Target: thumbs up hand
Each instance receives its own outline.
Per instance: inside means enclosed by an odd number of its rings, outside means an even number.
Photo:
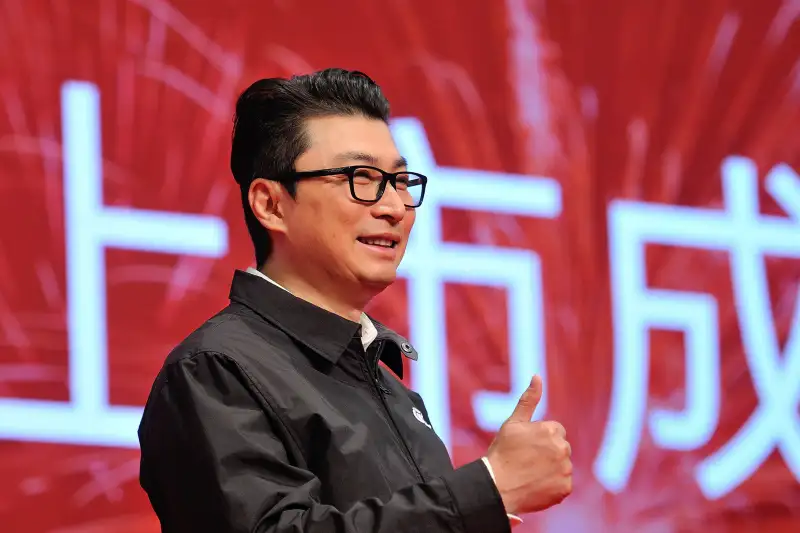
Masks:
[[[534,376],[528,388],[522,395],[512,414],[501,427],[490,447],[486,456],[493,470],[497,486],[508,514],[518,514],[539,511],[559,503],[572,492],[572,475],[571,450],[566,438],[566,431],[562,425],[555,421],[530,422],[535,410],[542,396],[542,379],[538,376]]]

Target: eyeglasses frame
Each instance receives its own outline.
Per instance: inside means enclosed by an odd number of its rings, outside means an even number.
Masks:
[[[351,166],[305,171],[295,171],[277,180],[281,182],[293,182],[311,178],[338,175],[344,175],[348,178],[351,195],[355,200],[366,203],[376,203],[381,200],[386,188],[386,184],[389,183],[397,190],[396,182],[398,175],[408,175],[420,180],[420,185],[422,189],[418,203],[415,205],[403,205],[408,208],[415,208],[420,207],[423,201],[428,179],[425,175],[409,171],[387,172],[379,168],[368,165],[351,165]],[[354,181],[356,169],[370,169],[381,173],[382,178],[375,200],[366,200],[359,198],[356,194]]]

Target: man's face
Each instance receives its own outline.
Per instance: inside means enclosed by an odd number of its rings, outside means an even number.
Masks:
[[[381,199],[374,203],[359,202],[351,196],[348,178],[344,175],[308,178],[298,181],[295,201],[284,202],[285,242],[293,263],[324,283],[342,284],[339,288],[357,286],[377,293],[395,280],[397,268],[404,254],[415,217],[415,210],[406,207],[394,188],[388,183]],[[403,160],[396,147],[387,124],[382,121],[358,116],[333,116],[308,119],[305,126],[310,148],[296,160],[295,170],[299,172],[358,165],[370,165],[389,172],[405,170]],[[384,244],[375,243],[375,239],[382,239]],[[393,244],[385,246],[387,240]]]

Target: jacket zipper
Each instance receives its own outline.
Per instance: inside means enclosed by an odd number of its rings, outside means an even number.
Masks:
[[[369,369],[373,379],[372,380],[379,397],[396,436],[402,445],[406,458],[414,468],[420,480],[424,483],[425,479],[409,448],[407,443],[403,437],[392,415],[384,394],[391,394],[391,392],[383,386],[380,382],[378,371],[378,362],[384,346],[383,341],[380,341]]]
[[[378,366],[378,362],[382,353],[384,346],[384,341],[378,341],[378,342],[374,357],[371,365],[369,365],[369,373],[381,393],[388,395],[392,394],[388,388],[384,387],[379,378]]]

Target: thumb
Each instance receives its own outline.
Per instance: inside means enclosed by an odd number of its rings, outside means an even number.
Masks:
[[[508,420],[515,422],[530,422],[541,398],[543,388],[542,379],[539,375],[534,375],[528,388],[523,392],[517,405]]]

